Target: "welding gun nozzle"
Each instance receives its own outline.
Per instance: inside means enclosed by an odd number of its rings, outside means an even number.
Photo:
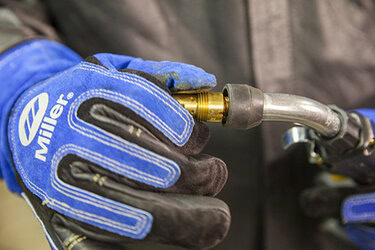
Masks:
[[[184,108],[188,110],[191,115],[198,120],[202,121],[213,122],[222,122],[226,115],[228,111],[228,105],[229,99],[221,93],[213,92],[200,92],[202,93],[188,94],[173,94],[173,96]]]
[[[261,123],[263,115],[263,92],[260,90],[244,84],[228,84],[223,88],[223,93],[215,92],[204,92],[185,94],[173,94],[173,97],[198,120],[210,122],[221,122],[226,127],[241,129],[248,129],[256,126]]]

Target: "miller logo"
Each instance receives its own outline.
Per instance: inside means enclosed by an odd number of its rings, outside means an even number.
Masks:
[[[19,132],[19,137],[21,142],[23,146],[28,146],[33,140],[39,128],[47,108],[49,100],[49,97],[47,93],[42,93],[32,99],[26,106],[22,112],[20,117],[18,130]]]
[[[63,111],[64,107],[69,101],[63,99],[65,95],[61,94],[56,103],[50,110],[49,116],[45,116],[49,101],[49,97],[47,93],[41,93],[28,102],[21,114],[18,126],[19,138],[22,145],[26,147],[31,144],[37,134],[39,129],[38,141],[37,142],[40,148],[35,151],[35,158],[45,162],[46,160],[46,155],[48,152],[48,146],[53,135],[57,122],[57,120],[61,115]],[[67,97],[67,99],[71,99],[74,93],[70,92]]]

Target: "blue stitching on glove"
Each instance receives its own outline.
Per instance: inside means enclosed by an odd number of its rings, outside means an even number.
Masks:
[[[364,249],[372,250],[375,249],[375,229],[371,227],[364,225],[358,224],[352,223],[354,224],[349,224],[345,226],[345,229],[350,238],[359,246]]]
[[[0,163],[0,168],[1,174],[6,182],[8,188],[13,192],[20,194],[21,190],[16,181],[12,165],[12,161],[8,143],[7,132],[9,114],[13,106],[20,94],[36,82],[45,79],[74,65],[80,62],[83,59],[73,51],[61,44],[46,40],[32,40],[20,44],[6,51],[0,55],[0,85],[3,89],[0,93],[0,113],[1,117],[0,122],[1,126],[0,147],[1,152]]]
[[[108,70],[101,66],[85,62],[72,66],[77,63],[77,56],[67,48],[61,45],[47,41],[36,41],[34,47],[39,49],[50,46],[50,51],[29,51],[25,58],[38,61],[38,65],[33,65],[17,56],[12,56],[18,75],[22,75],[25,82],[15,83],[21,85],[24,92],[16,103],[9,103],[13,109],[8,122],[8,136],[13,157],[17,170],[27,188],[44,201],[47,206],[63,214],[105,230],[136,239],[143,239],[151,231],[153,216],[149,213],[70,185],[58,178],[57,171],[59,163],[64,156],[71,154],[86,159],[111,171],[131,179],[157,187],[164,188],[172,186],[180,176],[180,168],[175,162],[136,145],[82,120],[77,115],[79,105],[90,98],[103,98],[120,104],[130,109],[148,122],[178,146],[183,146],[191,135],[194,124],[192,116],[167,93],[151,82],[139,76],[118,71],[112,67]],[[181,64],[174,64],[181,71],[185,66]],[[53,62],[45,62],[42,58],[53,58]],[[32,76],[26,74],[31,67]],[[8,114],[10,109],[2,107]],[[116,57],[118,64],[121,57]],[[106,58],[103,53],[100,58]],[[64,50],[68,56],[64,57]]]
[[[178,114],[185,124],[182,132],[175,131],[167,125],[161,121],[154,120],[158,116],[151,117],[149,116],[150,112],[143,112],[144,107],[137,109],[132,110],[141,116],[157,128],[173,142],[178,146],[182,146],[186,143],[190,136],[192,129],[194,125],[194,121],[190,113],[180,105],[180,104],[164,91],[158,88],[155,84],[151,83],[145,79],[137,76],[122,72],[114,71],[110,71],[106,70],[99,66],[93,64],[87,63],[83,63],[76,69],[91,71],[116,79],[123,81],[128,83],[137,85],[157,98],[166,105],[177,114]]]
[[[342,210],[343,218],[345,222],[364,222],[375,221],[375,194],[360,194],[362,195],[357,195],[351,196],[345,200],[342,206]]]
[[[59,150],[55,153],[52,162],[51,180],[57,176],[52,176],[52,172],[57,172],[57,166],[61,159],[65,156],[71,153],[95,163],[96,163],[104,168],[109,170],[120,175],[125,176],[129,178],[158,187],[169,187],[169,180],[175,181],[179,174],[178,168],[176,169],[166,164],[160,165],[169,175],[165,178],[161,178],[150,174],[146,172],[141,171],[135,167],[129,166],[104,156],[99,153],[88,150],[88,149],[71,144],[67,144],[59,148]],[[156,163],[153,167],[159,167]],[[178,167],[175,163],[173,164]]]
[[[126,73],[105,71],[102,67],[86,63],[82,63],[43,82],[30,89],[19,100],[16,104],[16,108],[10,119],[10,131],[11,145],[17,168],[27,187],[39,197],[45,201],[48,206],[66,215],[91,224],[100,228],[126,236],[139,239],[144,238],[151,229],[153,219],[151,214],[74,187],[60,180],[57,176],[56,171],[59,160],[68,153],[80,156],[104,167],[114,172],[157,187],[167,187],[172,185],[178,180],[180,173],[178,165],[172,161],[124,140],[81,120],[77,116],[77,111],[80,104],[89,98],[98,97],[107,99],[121,104],[128,107],[148,121],[168,137],[178,143],[184,143],[190,136],[194,123],[190,114],[184,109],[169,95],[151,83],[137,76]],[[49,144],[49,152],[45,155],[46,165],[31,156],[39,146],[33,138],[31,144],[25,147],[17,139],[17,130],[19,117],[27,102],[46,92],[51,102],[47,108],[47,115],[53,107],[53,100],[57,100],[62,92],[66,96],[70,89],[75,91],[74,96],[65,107],[53,130],[61,130],[51,136],[53,143]],[[50,182],[46,182],[44,173],[50,168]],[[124,159],[130,159],[130,165],[119,162],[120,156]],[[92,78],[96,79],[88,84],[81,84],[78,80],[86,81]],[[154,102],[153,106],[142,104],[141,101]],[[164,111],[151,110],[154,106]],[[142,162],[137,164],[135,159]],[[73,85],[64,85],[68,82]],[[115,86],[116,91],[110,86]],[[28,168],[23,167],[28,163]],[[75,76],[81,73],[81,77]],[[156,116],[155,111],[160,112]]]
[[[150,151],[144,149],[135,144],[126,141],[121,138],[114,137],[113,135],[93,125],[87,123],[81,120],[77,117],[77,113],[79,105],[86,100],[95,97],[100,97],[112,100],[122,104],[126,103],[115,98],[108,93],[109,91],[101,89],[102,90],[92,90],[84,93],[74,101],[69,110],[68,117],[68,122],[70,127],[80,133],[86,136],[94,139],[112,147],[144,160],[147,161],[156,167],[165,169],[169,174],[158,181],[147,179],[142,175],[126,175],[127,177],[158,187],[168,187],[174,184],[177,180],[180,174],[180,170],[177,164]],[[114,169],[111,169],[117,173],[124,174]],[[93,129],[101,131],[101,133],[95,132]],[[78,125],[77,123],[85,124],[85,126]],[[91,130],[86,127],[91,127]]]
[[[91,197],[95,197],[95,202],[88,203],[90,202],[84,198],[70,197],[74,200],[84,202],[92,206],[101,207],[101,212],[92,213],[72,207],[68,203],[59,201],[59,200],[52,197],[41,188],[30,180],[15,150],[14,151],[14,158],[18,170],[19,170],[25,185],[45,202],[47,206],[55,210],[68,215],[73,218],[84,221],[106,230],[118,233],[118,234],[138,239],[141,239],[145,237],[151,229],[152,221],[153,220],[152,215],[147,212],[119,203],[83,190],[80,191]],[[16,126],[17,116],[12,116],[10,122],[10,135],[12,150],[18,146],[15,138],[16,133],[15,128]],[[23,103],[27,101],[27,96],[20,101],[21,103],[17,107],[15,113],[19,113]],[[126,223],[119,223],[119,215],[125,217]],[[38,89],[36,88],[29,92],[28,96],[32,95]],[[88,210],[88,206],[83,206],[78,204],[79,208],[84,207]],[[104,218],[98,214],[107,214]],[[118,219],[116,220],[107,219],[114,217]],[[111,216],[108,215],[109,211],[113,215]],[[43,87],[46,83],[39,86]],[[133,220],[134,222],[129,221],[129,219]],[[91,207],[89,210],[93,210]],[[130,225],[135,224],[135,226]]]

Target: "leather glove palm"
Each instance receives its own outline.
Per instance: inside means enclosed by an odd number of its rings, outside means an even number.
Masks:
[[[3,55],[0,69],[3,79],[18,87],[19,93],[12,92],[13,97],[2,103],[2,131],[7,139],[2,141],[2,153],[8,161],[1,164],[2,172],[11,190],[21,192],[41,221],[52,247],[60,249],[111,249],[122,248],[126,243],[142,240],[195,248],[211,247],[225,237],[230,223],[229,209],[223,201],[208,197],[217,194],[225,183],[227,176],[226,166],[221,160],[201,153],[209,137],[208,128],[203,124],[193,120],[190,114],[170,96],[170,89],[184,90],[210,88],[215,85],[215,77],[191,65],[166,62],[159,63],[110,54],[99,54],[83,61],[73,52],[59,44],[37,40],[19,46]]]

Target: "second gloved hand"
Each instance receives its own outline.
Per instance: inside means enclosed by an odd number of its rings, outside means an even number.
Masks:
[[[331,176],[326,173],[319,176],[316,186],[304,191],[301,197],[302,207],[308,215],[317,218],[335,218],[341,221],[342,228],[346,231],[350,239],[363,249],[375,249],[375,228],[374,226],[375,216],[375,155],[373,145],[369,145],[368,153],[364,154],[360,149],[351,157],[344,155],[341,160],[334,163],[328,166],[328,171],[340,174],[347,177],[337,176]],[[359,109],[358,113],[368,118],[371,122],[372,131],[375,131],[375,110],[371,109]]]
[[[189,113],[170,96],[170,90],[185,90],[211,88],[215,83],[215,77],[191,65],[166,62],[159,63],[110,54],[99,54],[80,62],[80,58],[66,47],[49,41],[35,40],[19,46],[0,57],[1,85],[17,86],[11,96],[1,103],[2,117],[2,140],[1,151],[4,159],[1,164],[2,173],[10,189],[21,193],[40,219],[52,247],[59,249],[119,249],[126,243],[141,240],[193,248],[205,248],[214,246],[226,236],[230,222],[229,209],[223,201],[209,197],[215,195],[221,190],[227,179],[226,166],[220,159],[200,153],[208,141],[209,131],[205,125],[194,120]],[[24,60],[19,59],[22,53]]]

